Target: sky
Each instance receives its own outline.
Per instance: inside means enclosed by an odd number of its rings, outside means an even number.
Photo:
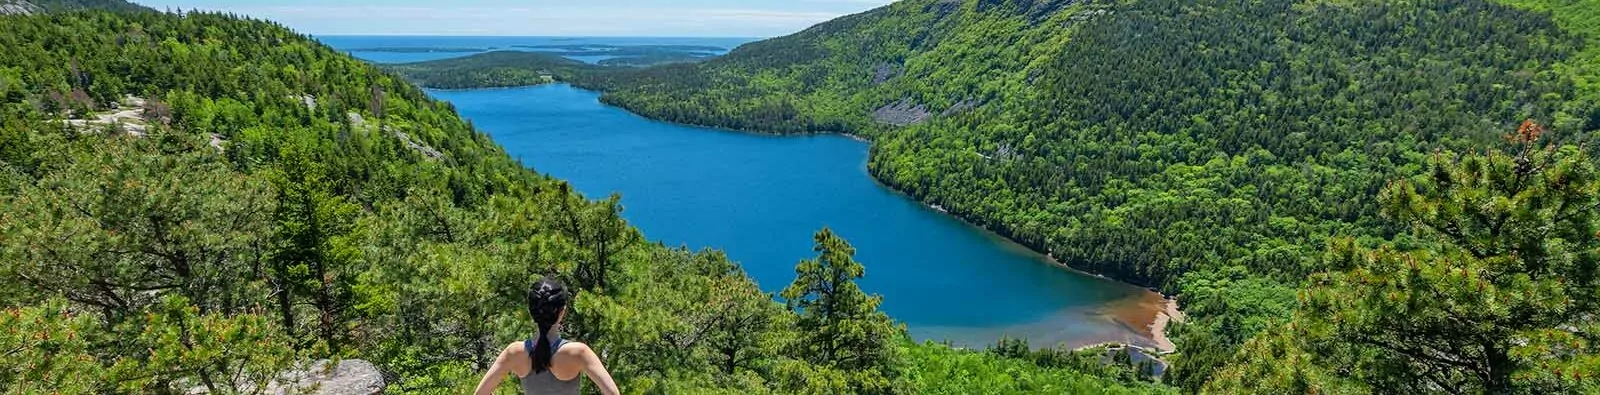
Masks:
[[[895,0],[452,0],[132,0],[158,10],[204,10],[227,11],[280,22],[301,32],[317,35],[455,35],[478,36],[653,36],[676,37],[771,37],[789,34],[826,20],[879,7]]]

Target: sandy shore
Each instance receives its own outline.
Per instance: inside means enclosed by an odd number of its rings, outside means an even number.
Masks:
[[[1169,323],[1183,321],[1184,317],[1179,309],[1179,305],[1177,299],[1164,299],[1163,308],[1156,316],[1149,327],[1150,335],[1152,339],[1156,344],[1160,353],[1169,353],[1175,351],[1175,345],[1167,336],[1167,327]]]
[[[1170,299],[1156,292],[1146,292],[1141,295],[1109,306],[1104,312],[1112,319],[1129,328],[1139,332],[1151,341],[1151,345],[1157,353],[1169,353],[1175,351],[1175,346],[1166,334],[1167,324],[1184,319],[1175,299]]]

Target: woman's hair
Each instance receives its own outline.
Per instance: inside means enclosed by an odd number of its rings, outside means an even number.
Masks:
[[[534,372],[542,372],[549,369],[553,354],[551,340],[551,329],[556,323],[570,299],[570,294],[564,284],[547,276],[530,287],[527,293],[527,299],[529,312],[538,327],[539,335],[535,342],[532,358]]]

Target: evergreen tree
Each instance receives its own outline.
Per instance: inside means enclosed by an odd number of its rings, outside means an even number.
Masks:
[[[795,346],[798,355],[813,363],[842,371],[849,375],[852,388],[862,392],[887,392],[893,375],[894,340],[900,331],[885,314],[877,310],[882,296],[865,294],[854,281],[864,275],[864,266],[853,259],[855,250],[848,242],[834,234],[831,229],[825,228],[814,235],[817,258],[800,261],[796,268],[796,279],[780,293],[790,310],[800,314],[796,325],[802,335]]]
[[[360,209],[332,191],[323,166],[298,146],[292,145],[284,154],[284,159],[272,178],[278,192],[273,247],[271,254],[276,291],[277,305],[282,325],[293,333],[298,319],[294,308],[298,299],[308,299],[315,312],[315,330],[319,339],[334,350],[338,350],[349,331],[344,326],[348,313],[350,288],[358,272],[353,266],[360,252],[352,246],[350,238]]]
[[[1600,363],[1594,341],[1600,334],[1600,282],[1600,189],[1595,165],[1581,147],[1552,145],[1541,140],[1541,127],[1529,121],[1511,136],[1515,151],[1465,155],[1435,154],[1428,175],[1393,183],[1380,195],[1385,216],[1414,230],[1411,235],[1372,249],[1349,240],[1333,243],[1324,259],[1332,271],[1312,278],[1295,319],[1286,329],[1298,340],[1291,343],[1308,353],[1304,361],[1381,393],[1564,393],[1600,391],[1594,378]],[[1284,388],[1253,382],[1273,376],[1233,373],[1217,387],[1228,392],[1252,388]],[[1273,355],[1252,355],[1248,364],[1283,363]]]

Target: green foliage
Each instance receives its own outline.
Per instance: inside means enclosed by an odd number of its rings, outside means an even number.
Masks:
[[[94,308],[113,324],[159,300],[152,292],[175,291],[208,308],[234,312],[251,305],[245,295],[264,291],[252,273],[253,255],[260,253],[269,202],[264,182],[234,173],[217,155],[191,151],[170,155],[149,155],[159,137],[132,141],[121,139],[48,144],[60,155],[70,155],[71,162],[53,163],[54,170],[36,180],[26,180],[15,194],[0,198],[6,208],[0,231],[6,265],[0,267],[0,274],[40,292],[19,294],[12,302],[28,303],[57,296]]]
[[[817,258],[801,261],[796,268],[796,279],[780,293],[790,310],[798,314],[796,327],[802,334],[794,348],[800,357],[826,369],[813,374],[841,377],[853,393],[888,393],[893,379],[894,339],[903,336],[903,329],[895,326],[885,314],[877,310],[882,297],[864,293],[854,281],[865,274],[864,266],[854,260],[854,247],[825,227],[814,235]],[[830,393],[838,389],[825,387]]]
[[[1300,361],[1378,392],[1570,393],[1596,391],[1594,376],[1599,354],[1592,348],[1600,290],[1596,283],[1600,262],[1600,185],[1594,163],[1580,147],[1548,145],[1539,141],[1540,127],[1530,122],[1512,136],[1517,145],[1512,153],[1436,154],[1426,174],[1391,184],[1381,196],[1385,216],[1412,229],[1412,239],[1401,239],[1372,250],[1344,240],[1333,244],[1324,259],[1332,271],[1313,278],[1291,325],[1281,329],[1289,335],[1282,348],[1297,348],[1307,357]],[[1275,377],[1240,373],[1218,387],[1230,392],[1271,382]],[[1252,365],[1280,363],[1275,358],[1253,354],[1241,370],[1257,369]]]
[[[402,75],[419,85],[430,88],[447,89],[489,88],[534,85],[554,82],[556,78],[570,78],[573,74],[596,68],[590,65],[555,54],[517,51],[495,51],[463,57],[385,66],[389,70]]]
[[[1588,134],[1600,129],[1600,8],[1589,2],[1568,0],[1495,0],[1499,3],[1546,14],[1565,30],[1585,38],[1586,43],[1581,51],[1553,67],[1554,71],[1572,80],[1577,94],[1556,114],[1553,126],[1558,130],[1582,129]]]
[[[1585,56],[1586,39],[1552,17],[1474,0],[1444,0],[1399,4],[1206,1],[1069,2],[926,1],[907,1],[819,25],[795,35],[750,44],[707,63],[597,76],[580,84],[609,90],[603,101],[669,121],[780,133],[848,132],[873,138],[871,172],[887,184],[1083,269],[1176,292],[1181,274],[1238,267],[1291,284],[1316,270],[1312,256],[1332,234],[1383,236],[1393,230],[1372,219],[1378,211],[1371,199],[1388,175],[1420,168],[1427,152],[1438,147],[1463,148],[1488,142],[1506,121],[1526,118],[1567,120],[1599,107],[1572,99],[1583,83],[1568,70]],[[901,128],[878,115],[903,103],[903,113],[922,105],[928,119]],[[1585,123],[1562,121],[1559,131],[1576,140],[1585,135]]]
[[[565,184],[525,169],[443,104],[401,79],[271,23],[214,14],[84,12],[0,17],[0,183],[0,363],[0,391],[90,393],[241,392],[316,358],[361,358],[375,362],[391,379],[389,393],[457,393],[470,389],[500,349],[534,333],[522,295],[526,285],[547,274],[559,277],[578,290],[564,333],[595,348],[629,393],[880,393],[937,386],[901,376],[903,334],[852,281],[864,271],[843,239],[819,237],[819,259],[802,264],[800,284],[829,284],[826,290],[799,285],[789,301],[836,305],[790,313],[718,251],[695,252],[651,244],[624,220],[618,197],[589,201]],[[1042,379],[1091,376],[982,357],[963,366],[994,366]],[[62,122],[73,115],[108,116],[127,111],[127,126]],[[963,355],[970,352],[929,345],[916,349]]]
[[[1116,380],[1126,384],[1153,381],[1147,360],[1138,364],[1133,363],[1131,352],[1128,347],[1119,346],[1114,351],[1110,345],[1105,345],[1072,350],[1057,348],[1032,349],[1024,339],[1010,339],[1002,338],[988,352],[997,356],[1030,362],[1039,367],[1054,369],[1063,369],[1075,372],[1084,373],[1097,377]]]
[[[23,3],[30,4],[46,12],[61,12],[83,10],[103,10],[121,12],[151,12],[155,10],[123,0],[19,0]]]
[[[36,306],[8,309],[0,318],[0,327],[7,328],[0,335],[0,349],[8,350],[1,358],[7,368],[0,370],[0,389],[15,393],[73,393],[124,392],[159,393],[182,392],[195,388],[236,393],[264,386],[295,361],[296,355],[285,336],[264,315],[242,314],[226,317],[220,314],[202,314],[186,299],[174,296],[165,298],[144,310],[141,318],[118,325],[113,334],[104,332],[100,323],[75,311],[63,300],[50,300]],[[121,351],[102,360],[108,348]]]
[[[472,89],[537,85],[559,81],[588,86],[607,79],[609,75],[647,66],[701,62],[708,58],[703,52],[723,49],[718,47],[666,45],[630,45],[618,46],[585,44],[566,46],[518,46],[526,49],[489,52],[454,58],[389,65],[383,67],[403,76],[421,86],[438,89]],[[389,52],[412,50],[441,51],[470,49],[436,48],[372,48],[358,50],[382,50]],[[613,56],[591,65],[566,56]],[[563,52],[545,52],[558,49]]]
[[[1504,0],[1431,0],[1418,2],[1262,1],[957,1],[909,0],[821,24],[793,35],[752,43],[716,60],[575,78],[574,84],[606,91],[602,101],[666,121],[777,133],[851,133],[873,140],[869,170],[886,184],[1084,270],[1181,294],[1194,322],[1175,329],[1181,352],[1175,355],[1171,382],[1196,392],[1253,337],[1290,319],[1294,290],[1327,265],[1318,256],[1332,238],[1352,237],[1367,245],[1395,237],[1402,227],[1379,220],[1377,196],[1389,179],[1425,169],[1434,150],[1467,150],[1493,143],[1500,132],[1527,118],[1546,123],[1566,142],[1586,141],[1600,125],[1600,23],[1600,7],[1589,1]]]
[[[91,319],[67,310],[64,302],[58,301],[22,308],[8,308],[0,318],[0,348],[7,351],[0,354],[0,360],[5,368],[0,370],[0,390],[9,393],[41,393],[51,391],[66,393],[90,393],[99,388],[105,368],[98,364],[90,350],[91,345],[83,341],[79,334],[95,326]]]
[[[350,287],[356,274],[352,264],[361,258],[350,237],[360,209],[334,193],[322,166],[293,144],[280,153],[280,164],[266,174],[277,192],[272,218],[274,224],[270,248],[266,255],[272,266],[274,290],[282,323],[292,333],[298,332],[294,312],[298,299],[307,299],[316,311],[315,333],[325,346],[338,350],[348,330],[348,305]]]
[[[1043,394],[1137,394],[1176,393],[1171,389],[1145,383],[1120,382],[1097,374],[1087,374],[1082,370],[1061,366],[1042,365],[1040,361],[1030,361],[1031,358],[1018,358],[1001,353],[983,353],[957,350],[934,344],[901,343],[900,349],[905,358],[907,367],[904,374],[910,386],[904,392],[922,394],[1018,394],[1022,393]],[[1100,369],[1099,354],[1084,358],[1072,357],[1084,361],[1082,367]],[[1051,351],[1040,355],[1060,355]]]
[[[1214,272],[1200,272],[1189,275],[1183,280],[1184,314],[1206,318],[1173,325],[1169,330],[1181,352],[1170,357],[1171,368],[1163,380],[1190,393],[1198,392],[1214,373],[1233,362],[1236,350],[1258,334],[1289,319],[1296,304],[1295,289],[1272,280],[1250,276],[1247,270],[1241,267],[1231,267]]]

